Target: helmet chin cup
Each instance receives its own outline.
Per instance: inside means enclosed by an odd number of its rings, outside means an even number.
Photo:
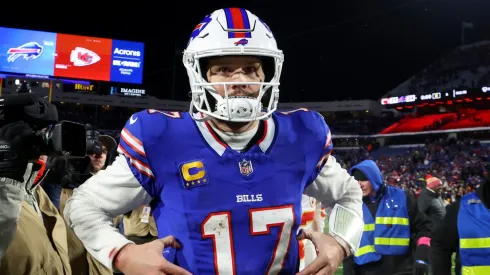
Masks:
[[[256,120],[256,117],[262,108],[262,104],[256,98],[244,97],[239,97],[229,97],[228,100],[223,99],[219,99],[216,104],[216,110],[214,113],[230,121],[244,120],[248,120],[252,121]]]

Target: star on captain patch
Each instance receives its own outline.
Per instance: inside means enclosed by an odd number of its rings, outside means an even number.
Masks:
[[[253,173],[253,168],[252,163],[251,161],[243,160],[240,162],[239,163],[240,173],[245,176],[248,176]]]

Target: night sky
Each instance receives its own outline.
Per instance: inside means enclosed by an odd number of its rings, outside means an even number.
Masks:
[[[154,96],[167,99],[188,100],[189,83],[179,53],[185,46],[191,31],[204,16],[219,8],[228,7],[243,7],[256,14],[269,25],[286,57],[281,82],[281,102],[330,101],[334,100],[378,98],[431,63],[449,53],[461,44],[461,21],[474,22],[474,29],[466,31],[466,43],[490,40],[490,0],[369,0],[279,1],[275,0],[251,1],[223,1],[215,0],[193,4],[189,1],[175,1],[172,6],[163,5],[168,1],[103,1],[96,5],[89,2],[65,2],[66,5],[45,5],[50,8],[35,7],[30,10],[24,7],[11,11],[3,10],[0,16],[0,26],[93,36],[146,42],[144,86]],[[174,60],[176,71],[176,82],[173,86]]]

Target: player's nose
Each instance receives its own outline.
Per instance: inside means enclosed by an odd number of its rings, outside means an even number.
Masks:
[[[231,90],[231,94],[234,95],[244,95],[244,90],[249,86],[246,84],[243,83],[248,81],[246,80],[248,79],[239,78],[235,78],[235,80],[229,87]],[[240,75],[242,75],[241,73]]]
[[[244,96],[245,94],[245,90],[247,87],[247,85],[238,83],[236,84],[231,85],[231,91],[232,89],[231,95],[238,96]]]
[[[249,86],[248,84],[243,84],[252,81],[242,69],[238,69],[233,75],[230,81],[232,83],[229,87],[231,91],[230,90],[230,95],[239,96],[243,96]]]

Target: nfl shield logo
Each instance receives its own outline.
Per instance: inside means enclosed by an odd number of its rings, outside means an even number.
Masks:
[[[253,173],[253,169],[252,162],[250,161],[244,160],[240,162],[239,161],[239,166],[241,174],[245,176],[248,176]]]

